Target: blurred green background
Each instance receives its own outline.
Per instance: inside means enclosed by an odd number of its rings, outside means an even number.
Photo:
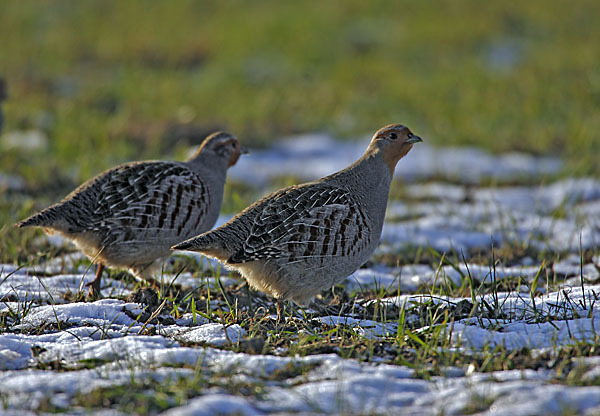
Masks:
[[[9,224],[65,194],[82,181],[115,164],[134,159],[183,157],[185,150],[214,129],[226,129],[237,135],[245,145],[263,146],[288,134],[318,131],[349,139],[368,134],[389,122],[401,122],[435,145],[476,145],[494,152],[522,151],[561,156],[567,163],[567,175],[599,175],[598,158],[600,147],[600,2],[594,0],[575,1],[545,0],[499,2],[474,0],[412,1],[194,1],[65,1],[3,0],[0,5],[0,75],[6,79],[9,97],[4,106],[4,135],[0,140],[0,173],[22,176],[26,185],[25,196],[3,195],[0,212],[5,237]],[[29,149],[15,143],[14,131],[34,131]]]

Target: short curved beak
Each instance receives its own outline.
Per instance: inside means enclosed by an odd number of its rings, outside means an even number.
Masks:
[[[413,136],[409,138],[404,142],[406,143],[415,144],[413,143],[423,142],[423,141],[419,136],[413,135]]]
[[[243,146],[241,146],[240,149],[241,154],[246,154],[250,153],[250,152],[247,147]]]

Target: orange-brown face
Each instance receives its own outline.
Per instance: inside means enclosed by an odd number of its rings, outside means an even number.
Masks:
[[[384,160],[392,172],[393,172],[398,161],[407,154],[415,143],[422,142],[421,138],[415,135],[405,126],[398,124],[391,124],[380,129],[373,135],[372,143],[382,152]]]
[[[235,136],[225,132],[216,132],[206,138],[198,152],[211,152],[226,160],[228,168],[235,165],[242,153],[247,153],[247,151],[243,148],[235,137]]]
[[[242,153],[242,148],[238,141],[234,136],[230,138],[222,141],[215,145],[214,149],[215,153],[216,153],[227,159],[227,166],[230,167],[236,164],[239,158]]]

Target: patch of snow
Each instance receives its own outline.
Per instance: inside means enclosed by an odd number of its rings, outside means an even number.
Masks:
[[[21,300],[41,300],[56,303],[64,303],[63,297],[65,293],[71,293],[76,294],[85,289],[85,284],[92,281],[95,276],[89,275],[58,275],[50,277],[38,277],[17,273],[3,277],[0,286],[0,298],[5,298],[16,297]]]
[[[174,280],[175,284],[179,285],[186,288],[196,288],[208,285],[212,290],[218,290],[219,286],[218,280],[220,280],[221,284],[225,287],[233,286],[240,283],[239,279],[223,276],[218,278],[208,275],[198,277],[191,273],[182,273],[175,280],[175,275],[167,274],[163,275],[163,281],[167,282],[171,282]]]
[[[590,263],[581,265],[580,255],[572,254],[566,258],[553,264],[553,272],[560,275],[567,276],[574,276],[579,277],[583,273],[584,280],[593,281],[600,277],[600,273],[595,264]]]
[[[43,363],[57,362],[59,361],[65,363],[70,367],[76,367],[87,361],[104,362],[108,362],[118,360],[145,366],[147,362],[152,361],[154,350],[161,349],[177,344],[173,341],[160,336],[137,336],[135,337],[122,337],[116,338],[74,342],[62,343],[59,348],[48,349],[39,355],[36,360]]]
[[[386,218],[400,222],[385,222],[382,236],[383,245],[378,248],[379,252],[395,251],[410,247],[430,246],[439,251],[454,250],[458,252],[476,248],[490,249],[492,241],[496,247],[506,243],[526,245],[542,250],[550,250],[558,252],[577,252],[581,249],[593,249],[600,246],[597,230],[600,226],[600,181],[584,178],[565,180],[539,187],[477,188],[452,185],[437,184],[408,186],[406,193],[410,196],[435,200],[427,202],[390,202]]]
[[[23,318],[21,323],[14,328],[20,330],[44,327],[44,325],[68,324],[73,325],[89,325],[99,327],[105,327],[108,322],[112,325],[128,326],[137,323],[124,313],[124,309],[128,305],[134,314],[139,307],[137,304],[127,304],[121,301],[112,299],[105,299],[90,303],[73,303],[61,305],[52,305],[40,306],[33,309]]]
[[[403,408],[409,409],[411,405],[418,396],[429,393],[431,386],[429,382],[412,378],[412,373],[400,367],[385,365],[359,365],[353,362],[338,362],[336,366],[332,368],[323,367],[313,371],[313,380],[290,388],[280,388],[276,387],[269,390],[264,402],[259,404],[261,409],[270,412],[310,412],[326,414],[338,413],[357,414],[389,414]]]
[[[77,273],[94,275],[96,271],[96,266],[90,264],[85,255],[79,251],[75,251],[51,259],[37,266],[30,267],[29,270],[42,272],[48,274],[71,273]],[[57,236],[54,235],[52,236],[48,236],[49,239]],[[68,240],[62,240],[66,245]]]
[[[395,324],[381,323],[375,321],[362,319],[356,319],[349,317],[328,316],[316,318],[325,324],[332,326],[342,325],[347,326],[360,336],[371,339],[374,339],[378,337],[386,337],[395,336],[397,328]]]
[[[229,326],[225,326],[221,324],[213,323],[208,323],[199,327],[181,331],[174,336],[175,339],[185,342],[194,343],[206,343],[212,345],[221,346],[227,344],[237,344],[246,334],[248,332],[236,324]]]
[[[224,415],[229,415],[252,416],[265,414],[256,410],[249,401],[241,397],[223,393],[215,392],[207,392],[208,394],[190,400],[188,404],[174,408],[162,414],[166,416],[201,416]]]
[[[0,372],[0,383],[3,387],[2,392],[4,399],[3,405],[11,409],[37,409],[43,401],[51,400],[57,395],[63,395],[63,401],[71,398],[77,393],[89,393],[98,388],[129,384],[132,380],[146,380],[158,383],[168,380],[193,376],[193,370],[184,369],[160,368],[152,370],[104,370],[100,369],[63,372],[40,370],[26,370],[18,372],[12,371]]]

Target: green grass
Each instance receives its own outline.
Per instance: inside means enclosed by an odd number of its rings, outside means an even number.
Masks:
[[[593,151],[598,149],[600,78],[597,63],[597,43],[600,33],[596,20],[600,5],[590,0],[573,5],[558,1],[534,1],[522,3],[479,2],[474,0],[430,2],[337,1],[317,5],[310,1],[282,2],[274,1],[141,2],[6,1],[0,16],[0,73],[8,79],[10,98],[6,105],[7,128],[34,127],[47,131],[50,141],[42,167],[28,168],[11,161],[14,155],[3,154],[2,167],[22,172],[34,169],[26,177],[34,183],[44,180],[43,171],[55,165],[64,176],[79,180],[121,161],[141,157],[162,157],[173,149],[180,154],[185,138],[173,137],[172,125],[190,123],[203,132],[222,126],[239,135],[244,142],[265,144],[282,134],[321,130],[348,137],[368,133],[389,122],[404,122],[432,143],[444,144],[474,144],[496,151],[523,150],[564,155],[583,171],[592,169]],[[492,46],[504,43],[515,46],[519,58],[512,69],[494,69],[488,64]]]
[[[6,147],[0,138],[0,172],[21,175],[26,179],[29,198],[16,207],[1,206],[1,224],[11,224],[36,208],[47,206],[96,173],[127,160],[155,158],[183,158],[186,148],[217,128],[230,130],[249,146],[265,146],[283,135],[321,130],[347,139],[369,133],[390,122],[404,122],[428,142],[440,145],[477,145],[495,152],[520,151],[559,155],[567,160],[567,174],[600,174],[596,158],[600,148],[600,76],[597,49],[600,31],[595,18],[600,12],[600,3],[586,0],[574,5],[556,0],[514,3],[468,0],[432,2],[336,1],[319,4],[306,0],[293,2],[265,1],[143,2],[6,0],[0,18],[0,76],[7,79],[9,99],[5,104],[6,131],[37,128],[47,136],[47,147],[28,151]],[[225,203],[225,210],[232,213],[257,197],[242,190]],[[493,50],[516,52],[514,64],[505,67],[490,65]],[[17,240],[4,228],[1,235]],[[1,192],[2,199],[14,198]]]

